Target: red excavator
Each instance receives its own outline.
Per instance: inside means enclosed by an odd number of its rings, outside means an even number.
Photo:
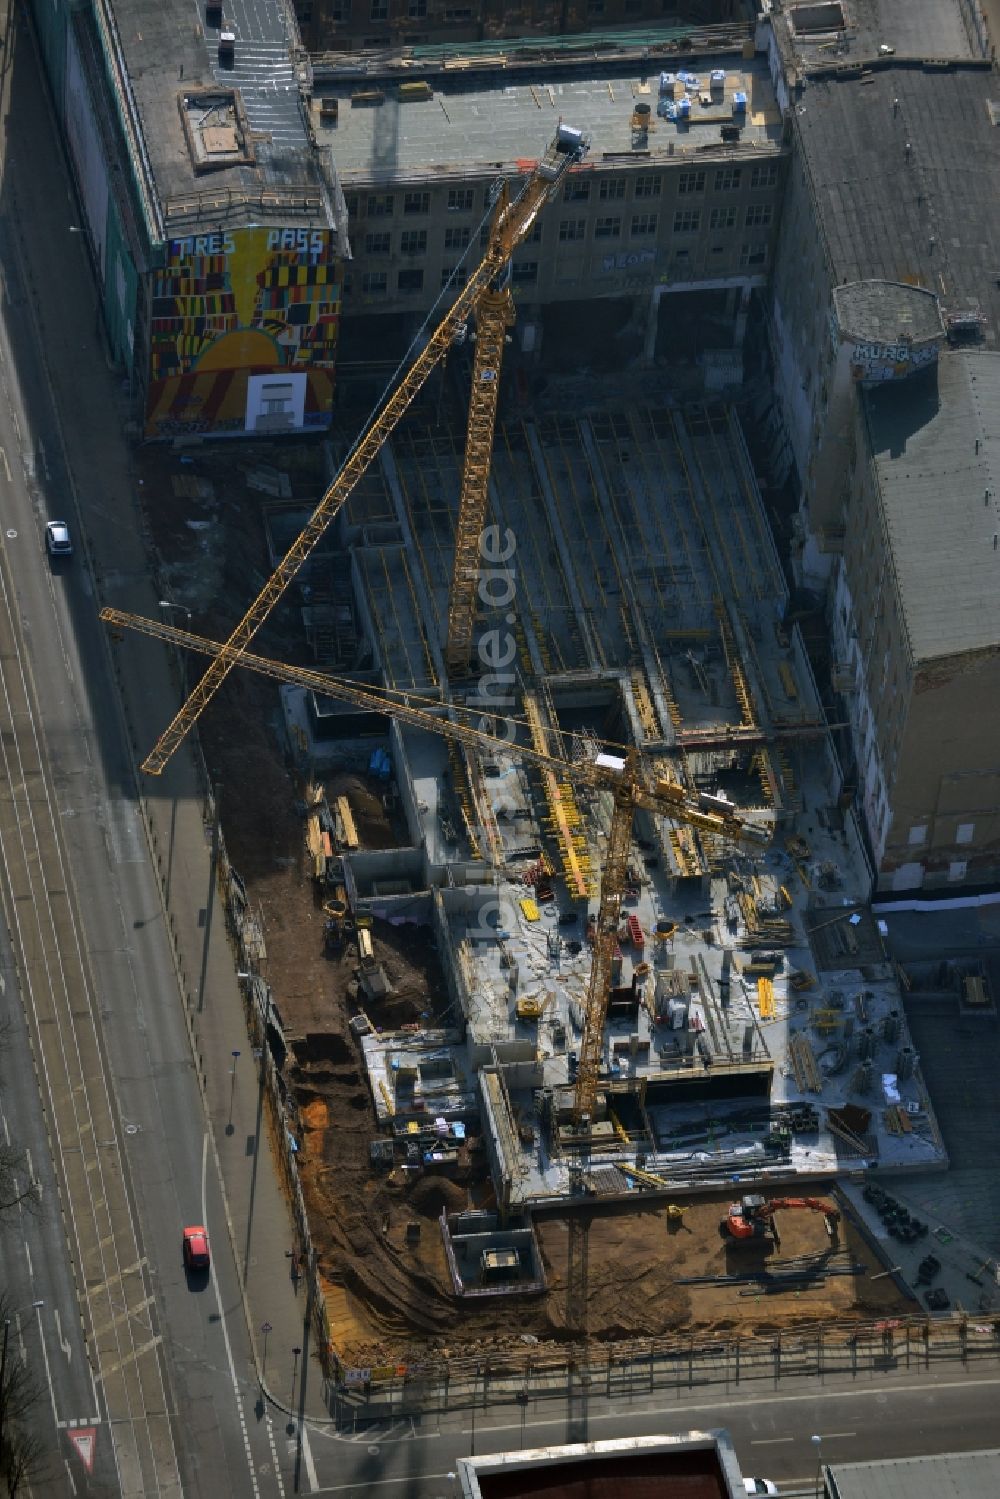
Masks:
[[[730,1206],[728,1215],[719,1226],[723,1236],[740,1244],[764,1244],[772,1242],[776,1248],[780,1248],[780,1237],[774,1215],[781,1209],[805,1209],[823,1214],[827,1233],[832,1245],[837,1245],[840,1213],[832,1201],[821,1198],[787,1198],[767,1199],[759,1195],[746,1195],[737,1203]]]

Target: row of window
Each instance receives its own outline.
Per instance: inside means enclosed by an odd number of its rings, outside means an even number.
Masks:
[[[633,214],[628,222],[628,236],[634,239],[656,237],[659,224],[658,213],[646,211]],[[399,253],[405,256],[418,256],[427,252],[429,232],[425,229],[402,230],[399,237]],[[592,234],[595,240],[622,238],[624,224],[623,215],[596,216]],[[579,243],[587,239],[588,220],[581,218],[560,220],[557,237],[561,243]],[[681,209],[673,214],[673,233],[678,234],[695,233],[701,229],[702,215],[700,209]],[[462,254],[469,245],[472,233],[469,226],[447,226],[444,235],[444,251]],[[392,247],[392,232],[386,230],[367,232],[364,244],[366,256],[390,255]],[[743,220],[744,228],[763,228],[771,225],[772,207],[766,203],[747,206]],[[708,224],[712,231],[733,230],[738,226],[737,207],[711,209]],[[537,242],[541,237],[541,222],[531,240]]]
[[[471,21],[472,17],[472,7],[442,7],[435,6],[432,13],[435,20],[443,20],[454,23]],[[406,0],[405,10],[397,6],[395,18],[422,19],[428,16],[428,0]],[[328,19],[333,22],[343,22],[352,19],[352,0],[328,0]],[[390,19],[390,0],[369,0],[369,18],[373,21],[386,21]],[[629,17],[650,14],[649,0],[624,0],[624,14]],[[606,0],[586,0],[585,10],[588,17],[602,17],[605,13]],[[661,0],[661,9],[666,11],[671,8],[667,0]]]
[[[400,295],[415,295],[425,289],[425,271],[420,268],[404,268],[396,272],[396,289]],[[388,296],[390,272],[383,270],[371,270],[363,273],[361,281],[362,292],[367,299]],[[745,244],[740,247],[738,262],[741,269],[764,267],[767,259],[767,244]],[[539,261],[525,261],[512,265],[512,283],[523,286],[538,284]],[[442,289],[451,283],[455,290],[465,285],[468,273],[466,268],[446,266],[440,271],[440,285]],[[689,251],[681,249],[674,252],[673,259],[678,270],[689,262]],[[579,274],[564,274],[558,279],[568,282],[579,280]],[[604,269],[614,269],[615,255],[607,258]],[[712,255],[723,254],[726,246],[712,246]],[[351,286],[345,287],[345,296],[349,297]]]
[[[664,173],[652,172],[626,177],[571,175],[562,192],[565,202],[619,202],[626,200],[628,184],[632,184],[631,199],[640,200],[661,197]],[[447,212],[471,212],[487,205],[488,194],[471,187],[453,187],[448,190],[446,204]],[[393,193],[366,194],[365,209],[367,219],[391,217],[395,215],[397,195]],[[429,190],[416,189],[402,192],[401,207],[404,216],[428,215],[431,210],[431,194]],[[678,195],[695,195],[705,192],[709,180],[706,168],[678,173]],[[731,166],[714,170],[713,190],[717,192],[735,191],[742,186],[745,168]],[[754,166],[749,172],[750,190],[758,190],[777,186],[778,163],[769,162]],[[361,199],[352,195],[348,200],[349,219],[356,219]]]

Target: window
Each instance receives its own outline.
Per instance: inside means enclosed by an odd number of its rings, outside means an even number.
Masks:
[[[456,290],[464,286],[467,280],[467,270],[463,267],[444,267],[441,273],[441,286],[443,290],[450,283]]]
[[[955,840],[957,844],[972,844],[974,836],[974,823],[959,823],[957,827],[956,836]]]
[[[263,415],[272,416],[285,414],[290,411],[293,393],[293,386],[289,383],[275,383],[267,383],[262,387],[261,396],[261,410]]]
[[[741,174],[741,167],[729,167],[715,171],[714,185],[715,191],[734,191],[740,186]]]
[[[448,212],[461,211],[472,211],[474,204],[474,190],[470,188],[453,188],[448,191],[447,206]]]
[[[427,0],[408,0],[408,17],[411,19],[418,19],[426,17],[427,13]]]
[[[737,217],[737,211],[735,207],[713,208],[710,215],[710,229],[715,230],[731,230],[736,227]]]
[[[420,269],[406,269],[398,272],[397,283],[399,292],[407,294],[420,292],[423,288],[424,272]]]
[[[756,267],[763,266],[766,262],[767,249],[765,245],[744,244],[741,248],[739,263],[741,268]]]
[[[604,0],[587,0],[587,6],[586,8],[588,16],[603,16],[605,7]]]
[[[910,826],[908,837],[908,845],[914,847],[923,845],[926,841],[928,829],[926,825]]]
[[[662,179],[660,175],[655,173],[640,174],[635,178],[634,195],[635,199],[652,198],[660,196]]]
[[[448,22],[463,22],[471,20],[471,8],[457,8],[453,9],[445,9],[444,14],[444,19]]]
[[[621,215],[616,215],[599,217],[595,220],[594,235],[595,239],[606,238],[619,238],[621,233]]]
[[[751,189],[776,187],[778,176],[778,164],[774,162],[753,167],[751,174]]]
[[[951,861],[949,864],[948,881],[952,882],[957,882],[965,879],[967,870],[967,861]]]
[[[374,271],[365,273],[362,280],[362,286],[363,294],[367,296],[384,296],[387,291],[387,273],[383,271]]]
[[[365,252],[369,255],[385,255],[390,253],[391,243],[391,235],[389,231],[368,233],[365,238]]]
[[[445,251],[464,251],[470,243],[471,229],[466,226],[452,226],[445,229],[444,245]]]
[[[409,230],[401,232],[400,243],[400,252],[404,255],[413,256],[425,253],[427,246],[427,230]]]
[[[425,214],[429,212],[430,200],[430,192],[422,191],[411,191],[404,193],[403,201],[403,212],[407,215]]]
[[[605,178],[599,182],[599,200],[603,202],[608,201],[618,201],[625,198],[625,180],[621,178]]]
[[[539,217],[536,221],[531,234],[526,238],[525,243],[536,244],[540,243],[542,239],[544,224],[543,218]]]
[[[689,233],[698,231],[700,227],[700,210],[685,209],[675,211],[673,223],[673,229],[675,233]]]
[[[345,197],[345,204],[347,213],[349,219],[357,219],[359,213],[360,205],[358,195],[350,194]]]
[[[591,185],[589,179],[577,176],[571,176],[564,189],[563,200],[567,202],[589,202]]]
[[[657,229],[658,217],[656,213],[646,212],[632,215],[630,231],[632,237],[644,237],[655,236]]]
[[[394,211],[394,199],[392,194],[385,195],[368,195],[366,209],[367,218],[392,216]]]
[[[531,284],[537,282],[538,274],[538,261],[527,261],[514,264],[512,268],[512,283],[516,285]]]
[[[703,169],[696,171],[687,171],[679,174],[678,183],[678,195],[685,195],[703,192],[705,188],[706,173]]]
[[[559,242],[581,241],[585,239],[586,233],[586,219],[567,219],[559,221]]]
[[[371,0],[370,13],[370,20],[377,21],[387,20],[389,15],[389,0]]]
[[[772,214],[772,206],[768,204],[752,204],[747,207],[745,221],[745,227],[749,228],[756,227],[766,227],[771,224]]]

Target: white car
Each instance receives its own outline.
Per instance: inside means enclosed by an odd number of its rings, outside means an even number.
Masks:
[[[761,1478],[744,1477],[746,1494],[752,1496],[775,1496],[779,1493],[777,1486],[769,1480]]]
[[[64,521],[53,520],[46,523],[45,530],[45,542],[50,557],[69,556],[73,554],[73,546],[68,526]]]

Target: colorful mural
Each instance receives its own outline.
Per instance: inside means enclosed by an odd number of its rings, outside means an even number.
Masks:
[[[176,239],[169,244],[166,264],[152,274],[150,317],[150,363],[145,435],[159,438],[187,434],[282,430],[282,410],[286,410],[293,430],[322,428],[329,425],[342,284],[335,232],[324,229],[255,228]],[[304,388],[283,408],[278,397],[270,397],[266,376],[283,376],[282,392],[300,384]]]

